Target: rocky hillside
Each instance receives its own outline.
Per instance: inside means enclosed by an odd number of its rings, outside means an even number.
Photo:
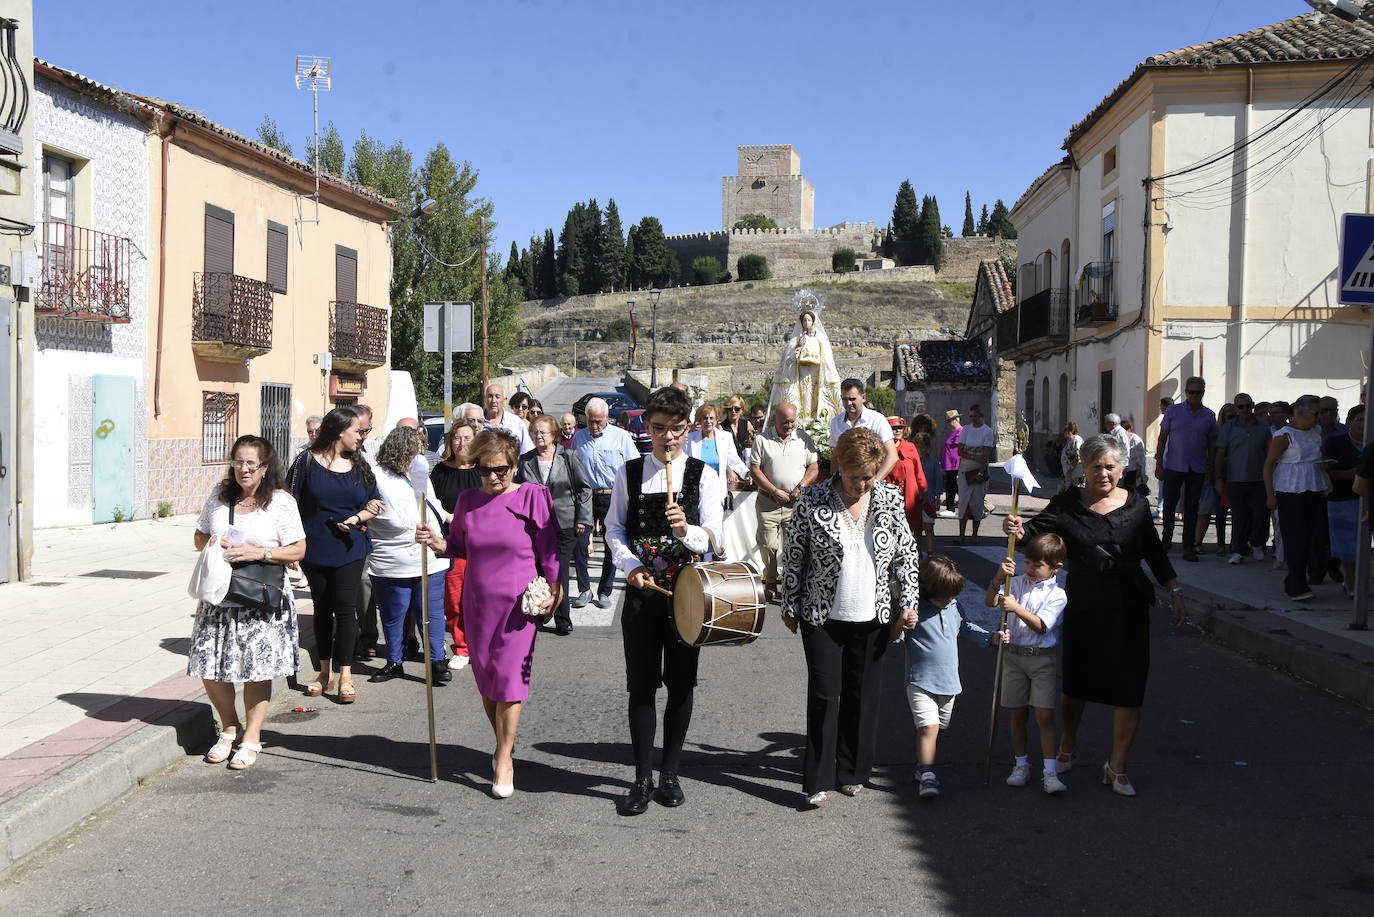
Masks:
[[[748,363],[773,364],[794,322],[791,303],[794,291],[809,285],[800,280],[791,288],[756,289],[740,283],[664,291],[658,307],[659,367],[683,368]],[[811,285],[825,300],[823,320],[838,361],[867,358],[887,363],[893,341],[942,337],[941,326],[963,333],[972,296],[971,283],[900,282]],[[566,366],[572,363],[573,342],[577,341],[577,365],[583,372],[618,371],[624,368],[628,347],[624,339],[611,340],[612,321],[629,317],[625,299],[635,297],[639,331],[636,366],[647,366],[650,354],[650,310],[646,294],[586,296],[524,303],[522,309],[521,348],[510,359],[520,365],[547,362]]]

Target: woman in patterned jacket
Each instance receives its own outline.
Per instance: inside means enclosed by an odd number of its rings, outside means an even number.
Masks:
[[[856,796],[871,773],[877,729],[882,655],[887,646],[886,628],[892,616],[889,582],[898,581],[902,610],[917,608],[919,567],[916,545],[906,519],[901,491],[875,478],[886,458],[885,446],[872,431],[858,427],[843,433],[834,450],[835,476],[803,490],[790,522],[784,556],[785,569],[782,613],[785,625],[795,633],[800,626],[808,672],[807,741],[803,771],[803,792],[812,806],[825,802],[827,790],[837,787],[847,795]]]

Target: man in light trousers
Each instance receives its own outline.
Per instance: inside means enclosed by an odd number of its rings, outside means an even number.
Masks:
[[[785,538],[786,525],[803,487],[814,482],[818,476],[818,454],[814,443],[806,433],[797,429],[797,409],[792,403],[780,402],[774,410],[772,429],[756,437],[750,457],[751,474],[757,489],[757,537],[765,567],[764,576],[769,602],[776,598],[778,590],[777,554]]]

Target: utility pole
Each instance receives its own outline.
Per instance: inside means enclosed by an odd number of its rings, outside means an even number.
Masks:
[[[479,229],[481,245],[481,288],[482,322],[482,395],[484,399],[490,381],[489,372],[489,303],[488,286],[487,245],[485,218],[479,216]]]

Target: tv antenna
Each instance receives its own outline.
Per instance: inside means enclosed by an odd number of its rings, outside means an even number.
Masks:
[[[311,91],[313,103],[313,166],[315,182],[315,189],[313,197],[315,202],[315,218],[312,222],[319,225],[320,184],[319,97],[321,91],[329,92],[332,88],[331,61],[329,57],[310,55],[297,55],[295,59],[295,85],[297,89],[307,89]],[[298,216],[298,222],[308,222]]]

